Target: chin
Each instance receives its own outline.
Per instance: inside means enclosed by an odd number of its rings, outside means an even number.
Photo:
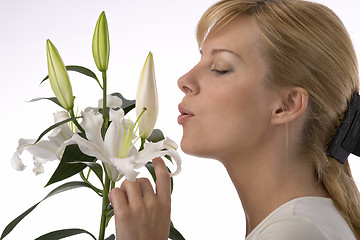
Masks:
[[[201,146],[202,145],[197,142],[191,141],[185,141],[187,140],[183,138],[181,141],[180,146],[183,152],[189,155],[196,156],[194,157],[209,158],[214,158],[214,156]]]
[[[199,154],[199,150],[197,145],[196,142],[192,141],[185,141],[187,140],[183,138],[181,141],[180,146],[183,152],[189,155],[196,156],[200,155]]]
[[[180,143],[180,146],[183,152],[187,154],[192,155],[193,150],[192,148],[194,147],[190,146],[194,144],[190,144],[183,138],[185,137],[183,137]]]

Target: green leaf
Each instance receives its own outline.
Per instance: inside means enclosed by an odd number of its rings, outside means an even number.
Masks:
[[[111,235],[107,238],[104,240],[115,240],[115,235],[113,234]]]
[[[155,183],[156,183],[156,176],[153,164],[151,163],[153,162],[147,162],[145,166],[151,175]]]
[[[24,218],[38,206],[41,202],[50,197],[62,192],[76,188],[83,187],[90,187],[89,185],[83,182],[68,182],[58,187],[53,190],[44,198],[39,202],[31,207],[8,224],[4,230],[0,238],[0,240],[1,240],[11,232],[20,221]]]
[[[28,215],[31,211],[35,209],[40,202],[39,202],[20,215],[7,225],[2,234],[0,238],[1,239],[2,239],[10,233],[20,221]]]
[[[76,161],[85,162],[93,162],[97,159],[94,157],[88,156],[81,152],[77,144],[73,144],[68,146],[67,146],[65,150],[61,160],[57,168],[48,182],[45,186],[46,187],[54,183],[61,181],[74,175],[78,173],[88,166],[84,164],[67,164],[70,162],[78,162]]]
[[[73,189],[81,187],[87,187],[91,189],[91,188],[87,183],[80,181],[72,181],[74,182],[69,182],[61,185],[50,192],[42,201],[59,193],[67,191]]]
[[[42,98],[38,97],[40,98],[35,98],[29,101],[30,102],[34,102],[42,100],[49,100],[53,102],[59,106],[63,108],[64,108],[60,103],[56,97],[44,98],[43,96]]]
[[[179,231],[174,227],[172,222],[171,221],[169,236],[170,239],[175,240],[185,240],[185,239]]]
[[[151,134],[147,139],[149,142],[153,142],[155,143],[161,141],[161,140],[165,139],[165,138],[161,130],[159,129],[154,129]]]
[[[102,89],[102,87],[100,83],[99,80],[94,72],[87,68],[81,66],[73,65],[70,65],[66,66],[66,68],[68,71],[75,71],[79,73],[83,74],[96,80]]]
[[[48,128],[43,132],[42,132],[38,138],[35,142],[34,144],[35,144],[41,140],[43,136],[44,136],[49,132],[57,127],[58,127],[69,122],[82,117],[72,117],[74,118],[69,118],[60,122],[57,123],[53,125]]]
[[[128,112],[134,108],[135,108],[135,100],[128,100],[121,95],[123,94],[117,93],[113,93],[110,95],[118,97],[122,100],[122,108],[124,111],[125,116]]]
[[[91,169],[96,175],[99,179],[101,183],[103,180],[103,169],[101,165],[97,163],[93,162],[86,162],[76,161],[74,162],[68,162],[68,164],[80,164],[85,165]]]
[[[48,233],[37,238],[34,240],[56,240],[65,238],[71,236],[79,234],[85,233],[89,235],[95,240],[97,239],[89,232],[85,230],[81,229],[62,229],[64,230],[59,230]]]
[[[79,73],[83,74],[92,78],[96,80],[100,87],[103,88],[100,83],[95,73],[93,72],[89,69],[81,66],[73,65],[69,65],[64,67],[67,69],[65,70],[70,71],[75,71]],[[41,84],[49,78],[48,74],[41,82],[40,84]]]
[[[155,183],[156,183],[156,176],[154,167],[152,162],[147,162],[145,166],[151,175]],[[171,176],[171,194],[173,190],[173,179]],[[171,172],[169,168],[167,168],[169,172]]]
[[[114,215],[114,211],[112,208],[111,210],[108,214],[107,212],[106,219],[106,227],[107,227],[111,219]]]
[[[164,157],[168,159],[171,163],[173,163],[172,159],[170,155],[165,155]]]

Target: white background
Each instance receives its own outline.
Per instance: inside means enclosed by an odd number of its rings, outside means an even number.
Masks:
[[[52,93],[48,82],[38,85],[47,73],[45,41],[49,38],[58,49],[66,65],[83,65],[98,73],[92,59],[91,46],[92,36],[96,21],[101,11],[105,10],[109,25],[111,49],[108,77],[109,83],[109,92],[120,92],[130,99],[135,98],[137,84],[143,62],[150,50],[154,53],[155,66],[160,98],[160,113],[157,125],[169,136],[179,143],[183,131],[176,121],[178,114],[177,105],[183,96],[176,86],[176,80],[198,62],[199,55],[195,38],[195,25],[202,14],[215,0],[134,1],[110,0],[105,1],[85,0],[64,0],[60,1],[38,0],[0,0],[0,61],[1,77],[0,98],[2,114],[0,120],[1,133],[0,144],[1,153],[0,182],[0,233],[9,222],[45,196],[54,186],[43,188],[56,167],[57,162],[47,163],[44,174],[35,177],[32,171],[32,158],[24,153],[25,162],[28,167],[24,172],[16,172],[10,165],[9,160],[16,149],[19,138],[36,138],[42,131],[53,123],[52,113],[60,109],[50,102],[44,101],[29,103],[25,101],[38,97],[51,97]],[[243,239],[245,232],[245,223],[240,201],[223,167],[216,161],[191,157],[181,153],[183,160],[183,171],[175,179],[172,216],[175,225],[187,239]],[[78,189],[54,196],[42,203],[4,239],[33,239],[47,232],[64,228],[83,228],[97,236],[101,203],[101,199],[89,189]],[[344,22],[348,29],[358,52],[360,51],[360,32],[358,11],[360,2],[356,0],[318,0],[334,10]],[[95,106],[102,94],[95,81],[75,73],[70,73],[74,94],[80,109],[89,106]],[[356,182],[360,184],[360,158],[351,157],[350,162]],[[86,235],[79,235],[71,239],[92,239]],[[112,221],[106,235],[115,232]],[[219,129],[208,129],[215,132]]]

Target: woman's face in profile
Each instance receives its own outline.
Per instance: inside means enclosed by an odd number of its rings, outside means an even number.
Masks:
[[[266,76],[266,65],[257,46],[256,32],[252,24],[247,19],[239,18],[234,20],[219,30],[212,33],[207,37],[202,46],[200,61],[194,68],[178,80],[178,86],[186,94],[179,106],[180,114],[178,121],[183,127],[183,137],[181,143],[182,150],[189,154],[221,160],[226,159],[237,154],[248,154],[262,146],[269,131],[270,118],[274,105],[273,99],[265,87],[264,80]]]

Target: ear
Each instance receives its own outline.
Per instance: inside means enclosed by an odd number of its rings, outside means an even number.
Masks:
[[[308,98],[308,94],[304,89],[299,87],[289,89],[283,90],[282,89],[278,103],[274,109],[272,113],[271,122],[274,124],[282,124],[286,123],[291,122],[298,118],[304,114],[307,108]]]

